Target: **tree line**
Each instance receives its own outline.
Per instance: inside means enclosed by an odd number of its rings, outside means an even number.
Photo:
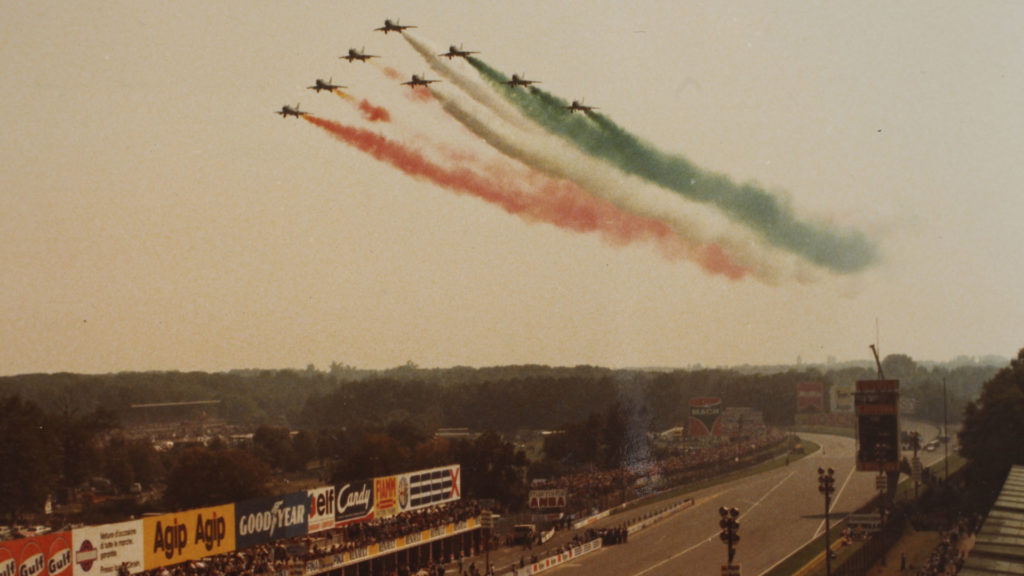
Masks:
[[[459,462],[462,466],[465,495],[493,499],[515,508],[525,501],[529,477],[590,467],[601,469],[627,465],[630,455],[647,454],[647,434],[687,423],[690,397],[720,396],[726,406],[746,406],[761,410],[768,425],[785,426],[793,424],[798,383],[817,380],[829,387],[875,376],[874,366],[795,367],[779,370],[717,369],[654,371],[577,367],[514,366],[489,368],[422,369],[409,364],[390,370],[373,372],[333,364],[330,370],[260,370],[220,373],[186,372],[121,373],[104,375],[36,374],[0,378],[0,462],[0,517],[11,519],[41,508],[48,498],[66,502],[99,477],[116,493],[128,492],[133,484],[164,487],[162,499],[149,505],[162,510],[194,507],[240,500],[266,494],[283,474],[316,471],[323,483],[348,481]],[[956,418],[999,368],[976,364],[952,367],[920,366],[907,356],[893,355],[883,361],[884,375],[902,379],[904,394],[916,395],[926,418],[942,419],[941,389],[948,388],[951,414]],[[224,436],[206,444],[159,452],[150,441],[127,433],[143,424],[175,423],[196,417],[199,409],[209,418],[252,432],[251,440],[237,445]],[[560,430],[562,434],[548,437],[540,454],[527,458],[524,446],[512,443],[519,430]],[[466,428],[483,433],[475,437],[451,440],[434,436],[438,428]],[[196,409],[196,401],[211,401]]]

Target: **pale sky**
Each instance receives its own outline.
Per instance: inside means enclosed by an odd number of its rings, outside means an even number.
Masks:
[[[363,368],[385,368],[411,361],[425,367],[536,364],[622,367],[756,364],[869,359],[877,328],[880,351],[939,361],[962,355],[1014,355],[1024,344],[1024,6],[1019,2],[595,2],[330,1],[319,2],[3,2],[0,36],[0,374],[301,367],[341,362]],[[513,214],[485,200],[405,173],[339,140],[310,122],[272,114],[286,103],[330,121],[369,130],[430,157],[477,168],[506,166],[513,184],[545,199],[528,169],[467,130],[435,100],[417,99],[400,82],[414,73],[441,78],[401,35],[373,32],[388,17],[417,27],[410,36],[440,49],[460,43],[494,69],[539,80],[541,89],[564,100],[580,98],[650,147],[771,192],[803,219],[868,237],[879,251],[876,263],[853,273],[838,273],[802,262],[775,278],[713,274],[690,258],[670,258],[652,241],[619,242]],[[760,236],[722,214],[602,165],[565,160],[627,203],[659,193],[691,217],[683,234],[732,229],[739,246],[778,255]],[[305,89],[317,78],[332,79],[354,98],[388,110],[391,122],[370,122],[346,98]],[[340,60],[350,47],[382,56],[370,64]],[[458,103],[476,105],[448,80],[435,86]],[[565,141],[552,140],[556,155],[581,153]],[[473,66],[455,59],[453,70],[480,79]]]

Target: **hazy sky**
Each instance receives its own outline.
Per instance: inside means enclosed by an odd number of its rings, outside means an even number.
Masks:
[[[0,31],[0,373],[320,367],[335,361],[366,368],[534,363],[558,365],[672,366],[868,359],[878,324],[881,353],[905,353],[918,360],[946,360],[960,354],[1012,356],[1024,343],[1024,11],[1021,2],[614,2],[608,1],[396,2],[334,0],[319,2],[4,2]],[[446,78],[437,93],[484,116],[497,134],[530,145],[534,158],[580,174],[559,179],[507,157],[431,99],[398,84],[413,73],[444,79],[401,35],[373,32],[387,17],[418,26],[410,37],[438,49],[460,43],[493,69],[543,81],[541,89],[562,99],[581,98],[648,148],[768,193],[800,221],[863,239],[878,251],[868,266],[841,272],[801,259],[709,203],[699,204],[591,157],[524,118],[503,120]],[[627,217],[638,218],[636,203],[660,197],[676,243],[723,247],[748,273],[729,276],[651,239],[622,240],[607,230],[578,231],[402,170],[340,140],[314,123],[277,116],[272,111],[297,103],[320,118],[385,136],[388,143],[487,181],[542,204],[555,198],[548,187],[581,187],[617,200]],[[344,84],[353,100],[305,89],[318,77]],[[339,60],[349,47],[382,56],[370,65]],[[390,122],[373,122],[354,105],[362,101],[388,112]],[[451,70],[487,86],[470,64],[455,59]]]

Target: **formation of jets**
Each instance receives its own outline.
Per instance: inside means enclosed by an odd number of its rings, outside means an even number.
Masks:
[[[479,52],[469,51],[463,50],[461,46],[457,48],[453,45],[451,45],[448,51],[444,53],[437,55],[441,57],[446,57],[450,60],[456,57],[469,58],[467,57],[472,54],[476,54]]]
[[[410,25],[401,25],[398,20],[385,19],[383,26],[373,30],[386,33],[393,32],[402,33],[404,30],[417,27]],[[348,54],[340,57],[347,60],[351,63],[357,60],[363,62],[380,56],[365,53],[365,46],[361,51],[353,48],[348,49]],[[456,57],[466,58],[479,52],[465,50],[460,46],[451,45],[447,52],[437,55],[441,57],[446,57],[450,60]],[[319,93],[322,90],[332,91],[345,88],[345,86],[333,84],[333,77],[326,82],[318,78],[313,86],[306,87]],[[518,86],[527,87],[541,82],[526,79],[524,75],[512,74],[511,79],[504,83],[514,88]],[[422,76],[414,74],[409,81],[400,83],[413,88],[420,86],[425,87],[432,83],[439,82],[439,80],[427,79]],[[298,118],[309,113],[300,111],[298,103],[294,108],[287,105],[275,112],[284,118],[291,116]],[[579,112],[587,113],[597,109],[596,107],[584,105],[582,101],[574,100],[565,108],[571,113]]]
[[[585,113],[596,109],[596,107],[584,105],[581,101],[573,100],[571,104],[565,107],[572,113],[579,112]]]
[[[281,118],[285,118],[288,116],[293,116],[297,118],[304,115],[308,114],[308,112],[304,112],[299,110],[299,104],[295,104],[297,105],[293,108],[287,105],[282,106],[281,110],[275,112],[283,117]]]
[[[333,77],[326,82],[318,78],[313,86],[308,86],[307,89],[315,90],[318,94],[322,90],[335,91],[333,90],[346,88],[346,86],[338,85],[333,84]]]
[[[375,29],[375,31],[381,31],[386,34],[390,32],[396,32],[400,33],[407,29],[411,28],[415,28],[415,26],[407,25],[400,25],[398,21],[393,22],[389,19],[385,19],[384,26]]]
[[[522,77],[517,74],[513,74],[510,80],[504,83],[512,87],[519,86],[527,87],[533,84],[540,83],[539,81],[529,80],[525,79],[525,77]]]
[[[434,80],[426,79],[418,75],[414,74],[410,81],[404,82],[400,84],[407,85],[411,88],[415,88],[417,86],[421,86],[425,87],[432,83],[439,82],[439,80]]]
[[[356,60],[363,62],[365,62],[369,59],[373,58],[377,58],[380,56],[367,54],[365,52],[365,46],[362,51],[358,51],[353,48],[350,48],[347,55],[340,57],[342,59],[347,59],[350,63]]]

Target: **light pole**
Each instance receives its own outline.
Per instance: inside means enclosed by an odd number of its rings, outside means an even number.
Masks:
[[[831,468],[826,469],[818,468],[819,491],[824,495],[825,505],[825,526],[826,530],[825,535],[826,576],[831,576],[831,558],[830,535],[830,513],[831,495],[834,491],[834,470]]]
[[[739,540],[738,530],[740,525],[737,519],[740,513],[738,509],[732,508],[720,507],[719,512],[721,518],[719,523],[722,530],[720,534],[720,539],[727,544],[728,556],[727,566],[732,574],[732,567],[736,544]]]

